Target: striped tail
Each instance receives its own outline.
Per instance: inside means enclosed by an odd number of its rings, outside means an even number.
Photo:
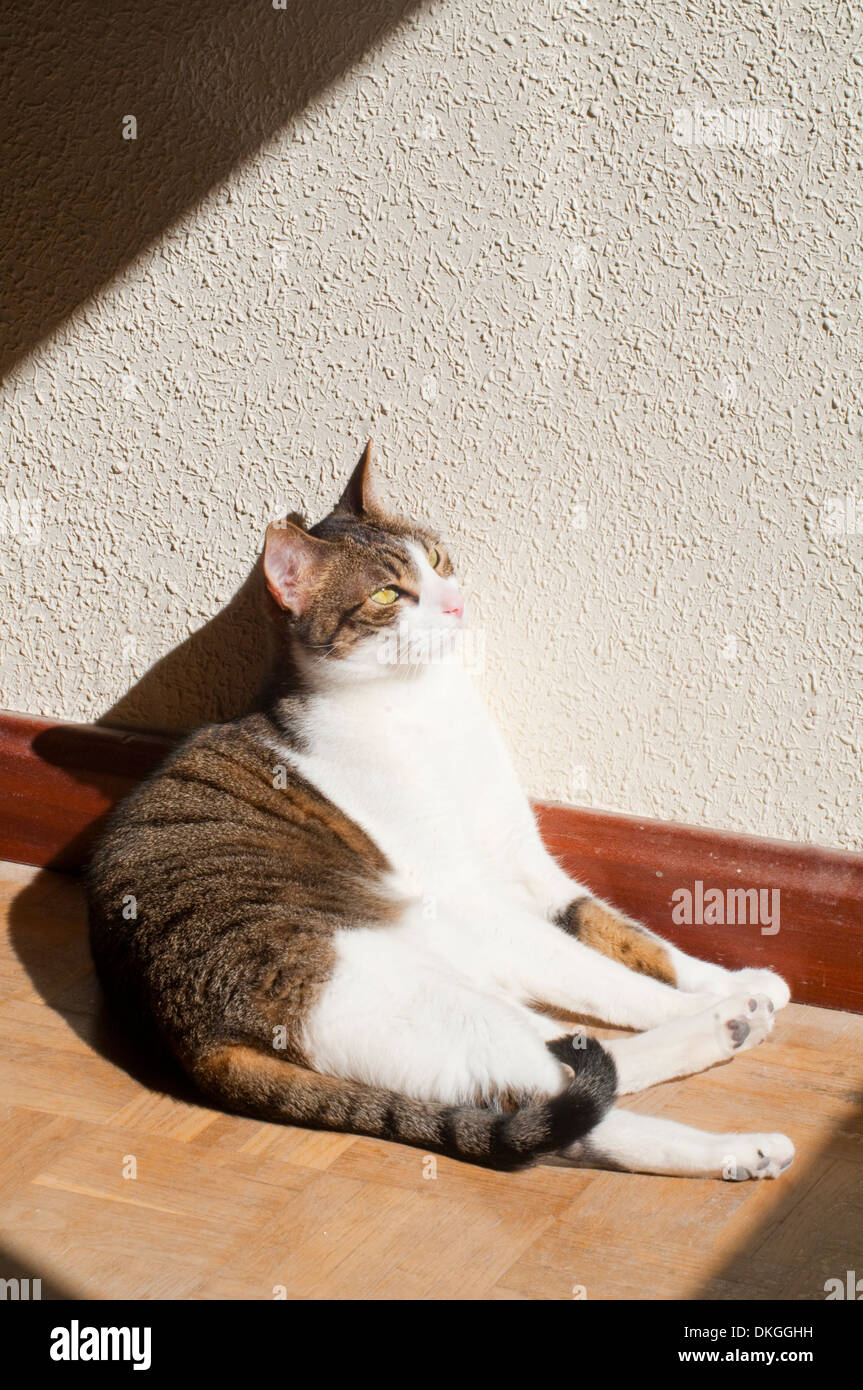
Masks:
[[[589,1133],[613,1102],[616,1083],[614,1061],[595,1039],[587,1039],[587,1046],[567,1052],[567,1061],[576,1073],[567,1088],[551,1098],[533,1101],[507,1114],[490,1108],[419,1101],[382,1088],[320,1074],[243,1044],[225,1044],[191,1066],[189,1071],[200,1088],[223,1107],[258,1118],[397,1141],[468,1162],[503,1170],[516,1170],[543,1156],[559,1152]]]

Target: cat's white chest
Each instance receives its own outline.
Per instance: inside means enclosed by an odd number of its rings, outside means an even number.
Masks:
[[[483,804],[497,793],[508,772],[505,755],[479,699],[460,667],[428,669],[418,679],[393,679],[329,696],[311,707],[303,731],[308,750],[289,757],[302,774],[364,829],[388,858],[400,882],[409,892],[420,895],[451,891],[461,897],[480,887],[486,871]]]

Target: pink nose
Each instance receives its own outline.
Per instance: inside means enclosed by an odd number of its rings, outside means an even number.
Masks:
[[[464,611],[464,600],[460,596],[447,600],[448,606],[444,606],[443,613],[461,617]]]

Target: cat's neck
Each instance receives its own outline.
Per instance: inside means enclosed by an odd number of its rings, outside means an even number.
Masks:
[[[278,655],[249,712],[262,713],[277,727],[287,732],[306,720],[313,709],[329,707],[333,712],[364,708],[432,709],[436,696],[459,687],[468,678],[461,662],[454,658],[441,663],[405,663],[370,667],[332,660],[310,659],[299,649],[286,648]]]

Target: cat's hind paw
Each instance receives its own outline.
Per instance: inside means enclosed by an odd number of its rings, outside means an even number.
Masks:
[[[775,1178],[791,1166],[795,1155],[794,1143],[785,1135],[780,1133],[767,1134],[746,1134],[725,1136],[728,1145],[727,1152],[723,1158],[721,1173],[722,1178],[729,1181],[741,1181],[751,1179]]]
[[[775,1009],[771,1000],[764,994],[741,994],[725,1000],[714,1010],[714,1020],[718,1030],[719,1040],[723,1055],[730,1057],[738,1052],[750,1050],[766,1039],[772,1031],[775,1021]]]

